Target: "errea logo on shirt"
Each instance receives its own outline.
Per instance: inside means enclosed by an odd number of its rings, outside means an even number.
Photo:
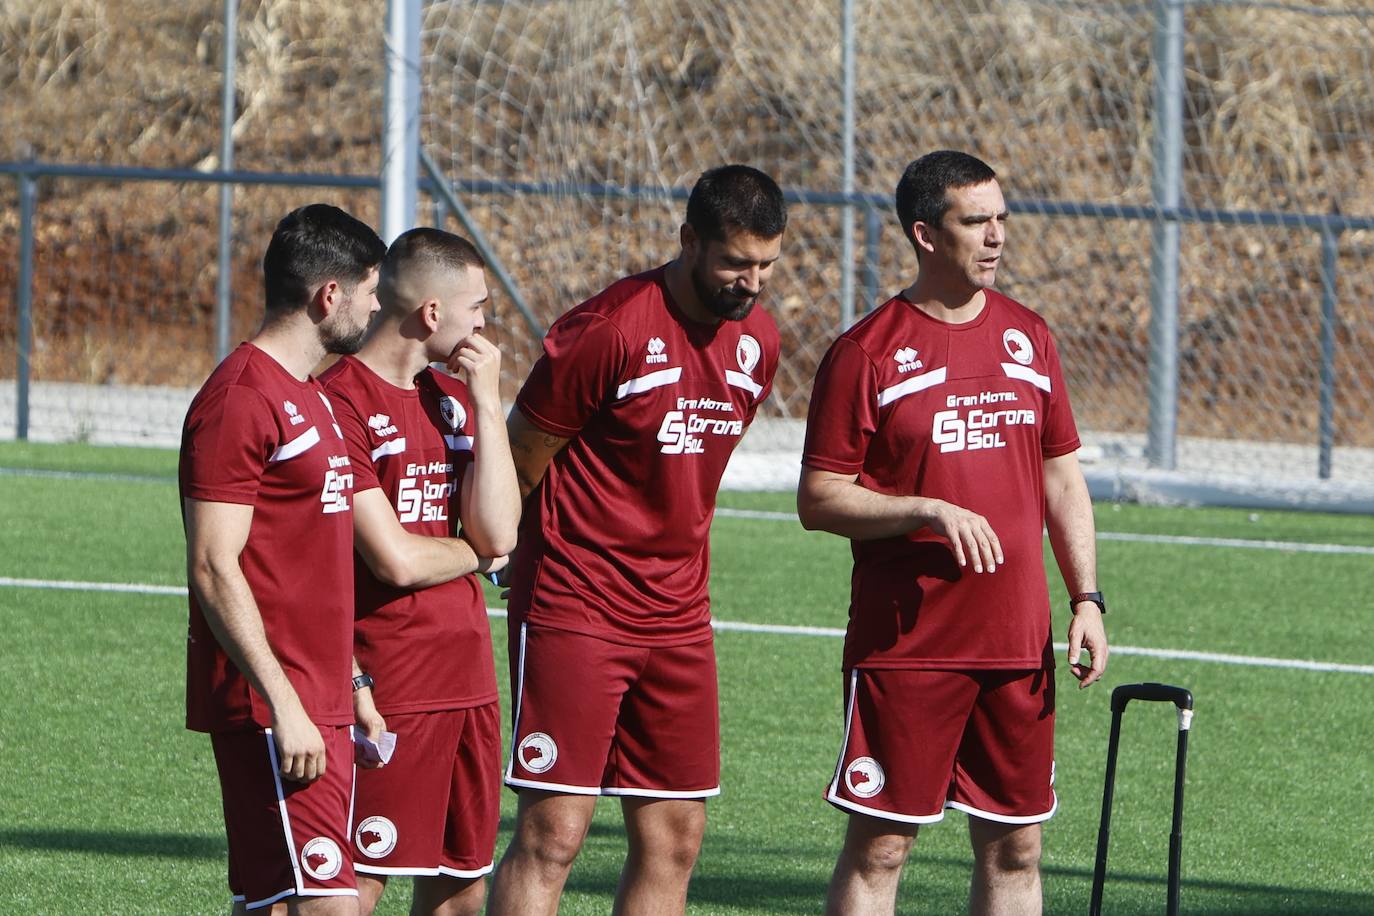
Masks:
[[[394,435],[398,430],[395,425],[390,424],[389,416],[381,414],[373,414],[367,421],[368,426],[380,437]]]
[[[306,418],[299,413],[299,407],[289,400],[283,401],[283,407],[290,419],[290,424],[294,426],[305,422]]]
[[[660,338],[656,336],[649,340],[647,347],[647,354],[645,358],[646,363],[653,364],[658,364],[667,363],[669,358],[665,351],[666,349],[666,343]]]
[[[897,364],[899,373],[905,373],[923,368],[923,363],[918,357],[918,351],[910,347],[903,347],[895,352],[893,357]]]

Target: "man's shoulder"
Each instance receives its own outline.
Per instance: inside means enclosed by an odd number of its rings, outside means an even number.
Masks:
[[[871,357],[875,356],[888,349],[895,341],[919,334],[925,328],[921,322],[913,320],[911,314],[912,306],[900,296],[895,296],[857,321],[837,338],[836,343],[844,341],[859,348]]]
[[[1017,324],[1028,330],[1034,329],[1039,332],[1048,332],[1049,328],[1048,323],[1040,314],[1007,295],[997,290],[989,288],[985,292],[988,298],[990,307],[998,310],[1005,321]]]
[[[621,278],[568,312],[560,318],[560,322],[575,316],[604,319],[619,327],[646,314],[661,315],[665,307],[662,280],[662,267],[650,271]]]

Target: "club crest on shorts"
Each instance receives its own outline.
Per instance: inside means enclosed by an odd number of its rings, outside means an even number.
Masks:
[[[365,856],[376,859],[385,857],[394,850],[397,842],[397,829],[392,821],[382,816],[371,816],[358,823],[354,837],[356,846]]]
[[[881,765],[873,758],[865,756],[856,759],[845,769],[845,782],[848,789],[853,795],[864,798],[873,797],[881,791],[885,784],[885,773]]]
[[[1026,334],[1017,328],[1009,328],[1004,331],[1003,338],[1004,347],[1009,355],[1018,363],[1022,365],[1030,365],[1033,359],[1034,352],[1030,341]]]
[[[557,758],[557,745],[550,736],[541,732],[536,732],[525,737],[517,747],[516,756],[521,766],[531,773],[540,774],[545,772],[553,766]]]
[[[467,418],[465,410],[460,402],[452,396],[445,396],[440,399],[439,406],[442,417],[450,426],[455,431],[460,429],[465,425]]]
[[[736,358],[741,370],[747,374],[751,374],[761,358],[761,348],[756,339],[749,335],[742,335],[738,341],[736,349]]]
[[[304,845],[301,852],[301,865],[305,872],[318,881],[327,881],[338,875],[341,869],[343,860],[340,849],[333,839],[323,837],[315,837]]]

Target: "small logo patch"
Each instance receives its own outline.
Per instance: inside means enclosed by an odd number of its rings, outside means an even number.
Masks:
[[[741,370],[747,374],[751,374],[761,358],[761,347],[757,340],[749,335],[742,335],[739,339],[736,349],[736,358]]]
[[[444,396],[439,403],[441,415],[454,431],[459,430],[466,424],[467,417],[466,412],[461,403],[455,398],[451,396]]]
[[[666,343],[660,338],[656,336],[648,341],[645,361],[650,364],[659,364],[668,362],[669,357],[666,353]]]
[[[897,350],[894,354],[894,359],[897,363],[899,372],[904,373],[922,368],[924,363],[918,358],[918,351],[910,347],[904,347]]]
[[[398,430],[396,426],[390,424],[389,416],[381,414],[373,414],[367,421],[369,427],[380,437],[394,435]]]
[[[520,742],[516,753],[517,759],[522,767],[532,773],[540,774],[549,770],[557,760],[557,745],[550,736],[540,731],[529,735]]]
[[[283,401],[283,408],[290,418],[291,425],[298,425],[304,422],[306,418],[299,413],[299,407],[289,400]]]
[[[394,850],[397,842],[397,830],[393,822],[382,816],[373,816],[365,819],[357,827],[355,833],[355,842],[359,850],[369,858],[377,859],[385,857]]]
[[[1030,365],[1034,357],[1034,352],[1030,341],[1026,334],[1015,328],[1010,328],[1004,331],[1003,340],[1004,346],[1009,355],[1018,363],[1022,365]]]
[[[851,793],[862,798],[869,798],[878,794],[885,785],[885,773],[881,765],[873,758],[865,756],[855,760],[845,769],[845,784]]]
[[[301,853],[301,864],[306,873],[318,881],[328,881],[337,876],[341,870],[343,859],[338,845],[331,839],[323,837],[317,837],[308,841],[303,847]]]

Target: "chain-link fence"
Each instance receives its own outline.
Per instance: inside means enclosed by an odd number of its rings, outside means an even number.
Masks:
[[[1171,463],[1189,480],[1238,489],[1341,494],[1374,478],[1374,59],[1374,11],[1347,2],[988,0],[961,4],[868,0],[652,3],[647,0],[434,0],[426,5],[422,37],[423,139],[541,326],[617,277],[672,257],[684,192],[705,167],[743,160],[772,172],[795,199],[784,258],[766,299],[785,335],[776,395],[746,445],[769,453],[756,483],[787,484],[816,363],[844,323],[907,284],[915,264],[889,210],[891,190],[906,161],[933,148],[969,149],[997,168],[1014,214],[1001,287],[1048,317],[1060,340],[1071,392],[1098,476],[1125,488],[1161,485]],[[91,385],[97,402],[120,385],[194,388],[213,364],[214,195],[209,186],[42,178],[35,187],[32,382]],[[0,9],[0,157],[212,168],[218,164],[219,1],[161,5],[30,0]],[[248,1],[238,13],[236,167],[271,172],[375,173],[379,150],[384,3]],[[276,217],[304,201],[327,198],[375,219],[373,192],[267,187],[235,191],[233,339],[251,331],[259,313],[256,262]],[[17,353],[16,291],[22,230],[18,184],[0,185],[0,341]],[[506,349],[509,396],[539,351],[530,323],[498,291],[492,332]],[[1161,105],[1157,85],[1164,75],[1176,81]]]

